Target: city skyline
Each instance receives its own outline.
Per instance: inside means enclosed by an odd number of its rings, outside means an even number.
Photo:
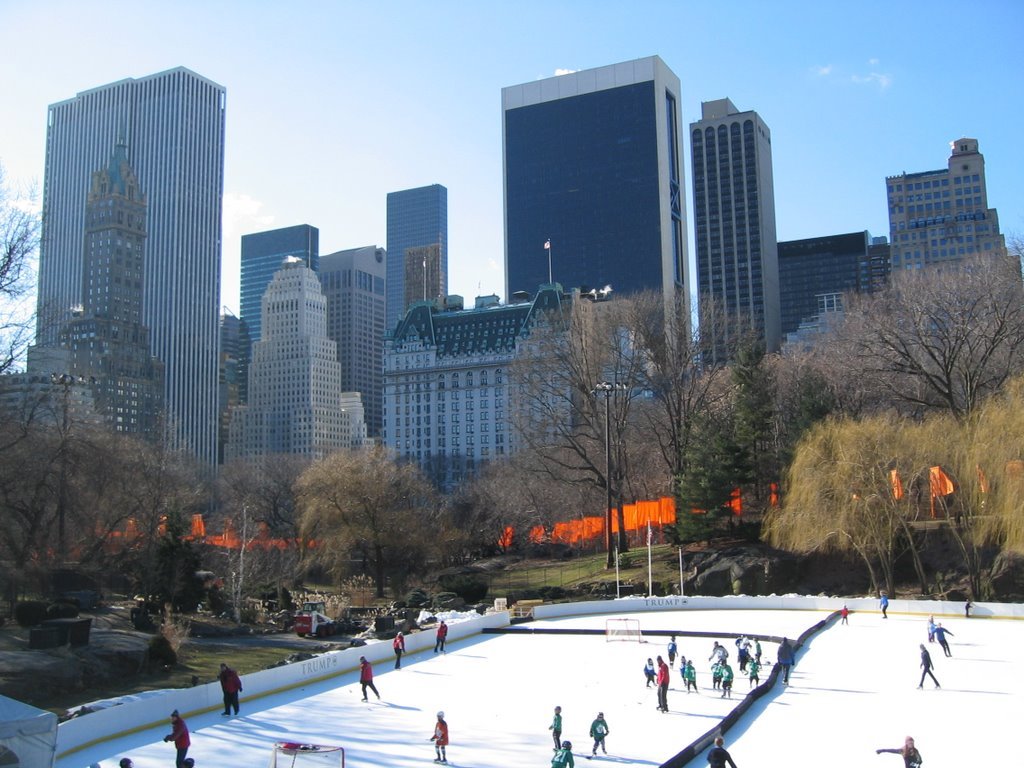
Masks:
[[[888,235],[885,177],[940,166],[952,139],[977,137],[987,158],[990,205],[999,210],[1002,230],[1011,236],[1024,230],[1024,195],[1015,189],[1012,169],[1024,166],[1024,150],[1013,134],[1024,108],[1012,95],[1022,58],[1014,37],[1024,21],[1024,10],[1010,2],[985,3],[969,11],[986,35],[942,45],[938,56],[921,56],[923,41],[947,39],[949,19],[962,15],[964,8],[951,2],[859,5],[855,13],[798,1],[784,10],[743,1],[717,8],[653,2],[626,8],[614,3],[562,3],[501,8],[348,3],[321,10],[288,10],[260,1],[244,6],[228,3],[212,8],[190,1],[168,8],[103,2],[104,12],[71,3],[12,1],[0,9],[11,43],[10,58],[33,63],[0,80],[0,96],[9,107],[0,160],[13,183],[42,185],[47,105],[104,84],[184,66],[227,87],[227,108],[222,304],[238,313],[240,235],[309,221],[321,227],[323,252],[386,241],[386,192],[437,183],[449,188],[449,291],[464,295],[503,294],[501,88],[557,74],[657,55],[681,78],[680,111],[684,125],[700,117],[700,102],[725,97],[760,114],[772,128],[779,240],[788,240],[868,229],[874,235]],[[330,41],[344,27],[389,41],[389,55],[371,63],[359,48],[341,50]],[[111,17],[118,18],[125,46],[102,48],[89,57],[78,56],[75,41],[101,35]],[[47,56],[38,57],[38,38],[46,29]],[[727,33],[731,46],[723,57],[718,37]]]

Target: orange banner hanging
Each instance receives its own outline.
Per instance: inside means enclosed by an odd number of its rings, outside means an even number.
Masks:
[[[890,478],[893,496],[895,500],[899,500],[903,498],[904,494],[904,489],[898,473],[896,469],[892,469],[890,472]]]

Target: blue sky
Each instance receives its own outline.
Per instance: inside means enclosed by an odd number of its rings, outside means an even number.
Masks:
[[[385,205],[387,192],[440,182],[449,190],[449,287],[464,296],[504,292],[500,91],[503,86],[651,55],[659,55],[681,79],[683,123],[699,119],[701,102],[728,96],[742,110],[757,109],[772,131],[778,236],[784,240],[868,229],[875,235],[887,234],[885,176],[945,167],[951,139],[976,137],[987,162],[989,202],[998,209],[1003,233],[1024,235],[1024,195],[1014,177],[1024,169],[1024,88],[1024,3],[1013,0],[842,3],[787,0],[654,1],[384,2],[149,2],[0,0],[5,64],[0,69],[0,159],[11,181],[43,184],[46,107],[90,88],[183,65],[228,88],[222,303],[237,312],[239,238],[244,233],[301,223],[319,226],[322,252],[386,242]]]

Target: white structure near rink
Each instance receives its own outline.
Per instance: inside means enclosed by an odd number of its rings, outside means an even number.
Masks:
[[[511,416],[512,407],[508,368],[517,355],[518,348],[541,313],[562,312],[571,300],[558,283],[543,285],[533,299],[524,298],[502,305],[496,296],[478,297],[473,309],[464,309],[461,297],[451,295],[441,302],[423,301],[414,304],[384,342],[384,419],[383,442],[399,456],[416,462],[434,481],[449,489],[482,463],[514,453]]]

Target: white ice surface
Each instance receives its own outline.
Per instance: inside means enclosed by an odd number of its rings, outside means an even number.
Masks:
[[[601,636],[486,635],[451,643],[445,656],[425,652],[407,656],[398,672],[388,662],[375,665],[375,680],[383,700],[362,704],[356,672],[322,683],[253,701],[243,699],[239,717],[222,718],[218,712],[189,719],[193,742],[189,753],[198,768],[261,768],[268,763],[271,743],[280,740],[344,745],[347,768],[424,766],[434,759],[431,736],[437,710],[444,710],[450,729],[449,763],[454,767],[535,768],[549,765],[552,748],[549,726],[554,705],[563,707],[564,738],[573,741],[578,766],[590,752],[589,726],[599,709],[610,726],[607,755],[593,762],[658,766],[723,717],[750,688],[737,670],[733,641],[715,634],[733,632],[795,637],[827,614],[811,611],[740,611],[736,610],[621,614],[639,620],[642,630],[702,631],[707,637],[678,637],[679,652],[696,660],[699,694],[686,694],[677,668],[673,670],[668,715],[655,710],[655,688],[646,688],[642,667],[647,658],[665,654],[667,638],[657,637],[646,643],[608,642]],[[946,659],[937,643],[927,644],[926,617],[852,613],[849,626],[833,625],[814,637],[799,654],[788,688],[777,685],[724,737],[738,768],[824,766],[831,768],[900,767],[898,755],[874,755],[877,747],[900,747],[906,735],[913,735],[928,767],[988,764],[1024,767],[1024,751],[1015,735],[1024,711],[1024,622],[1009,620],[943,617],[954,656]],[[173,766],[174,748],[160,740],[170,728],[159,728],[99,744],[58,762],[59,768],[116,767],[119,757],[130,756],[137,768]],[[737,677],[731,702],[712,691],[707,659],[715,638],[727,645]],[[604,629],[606,615],[534,622],[537,627]],[[942,689],[935,690],[930,680],[918,691],[920,642],[930,650]],[[764,657],[774,662],[776,646],[763,642]],[[707,766],[703,754],[690,765]]]

